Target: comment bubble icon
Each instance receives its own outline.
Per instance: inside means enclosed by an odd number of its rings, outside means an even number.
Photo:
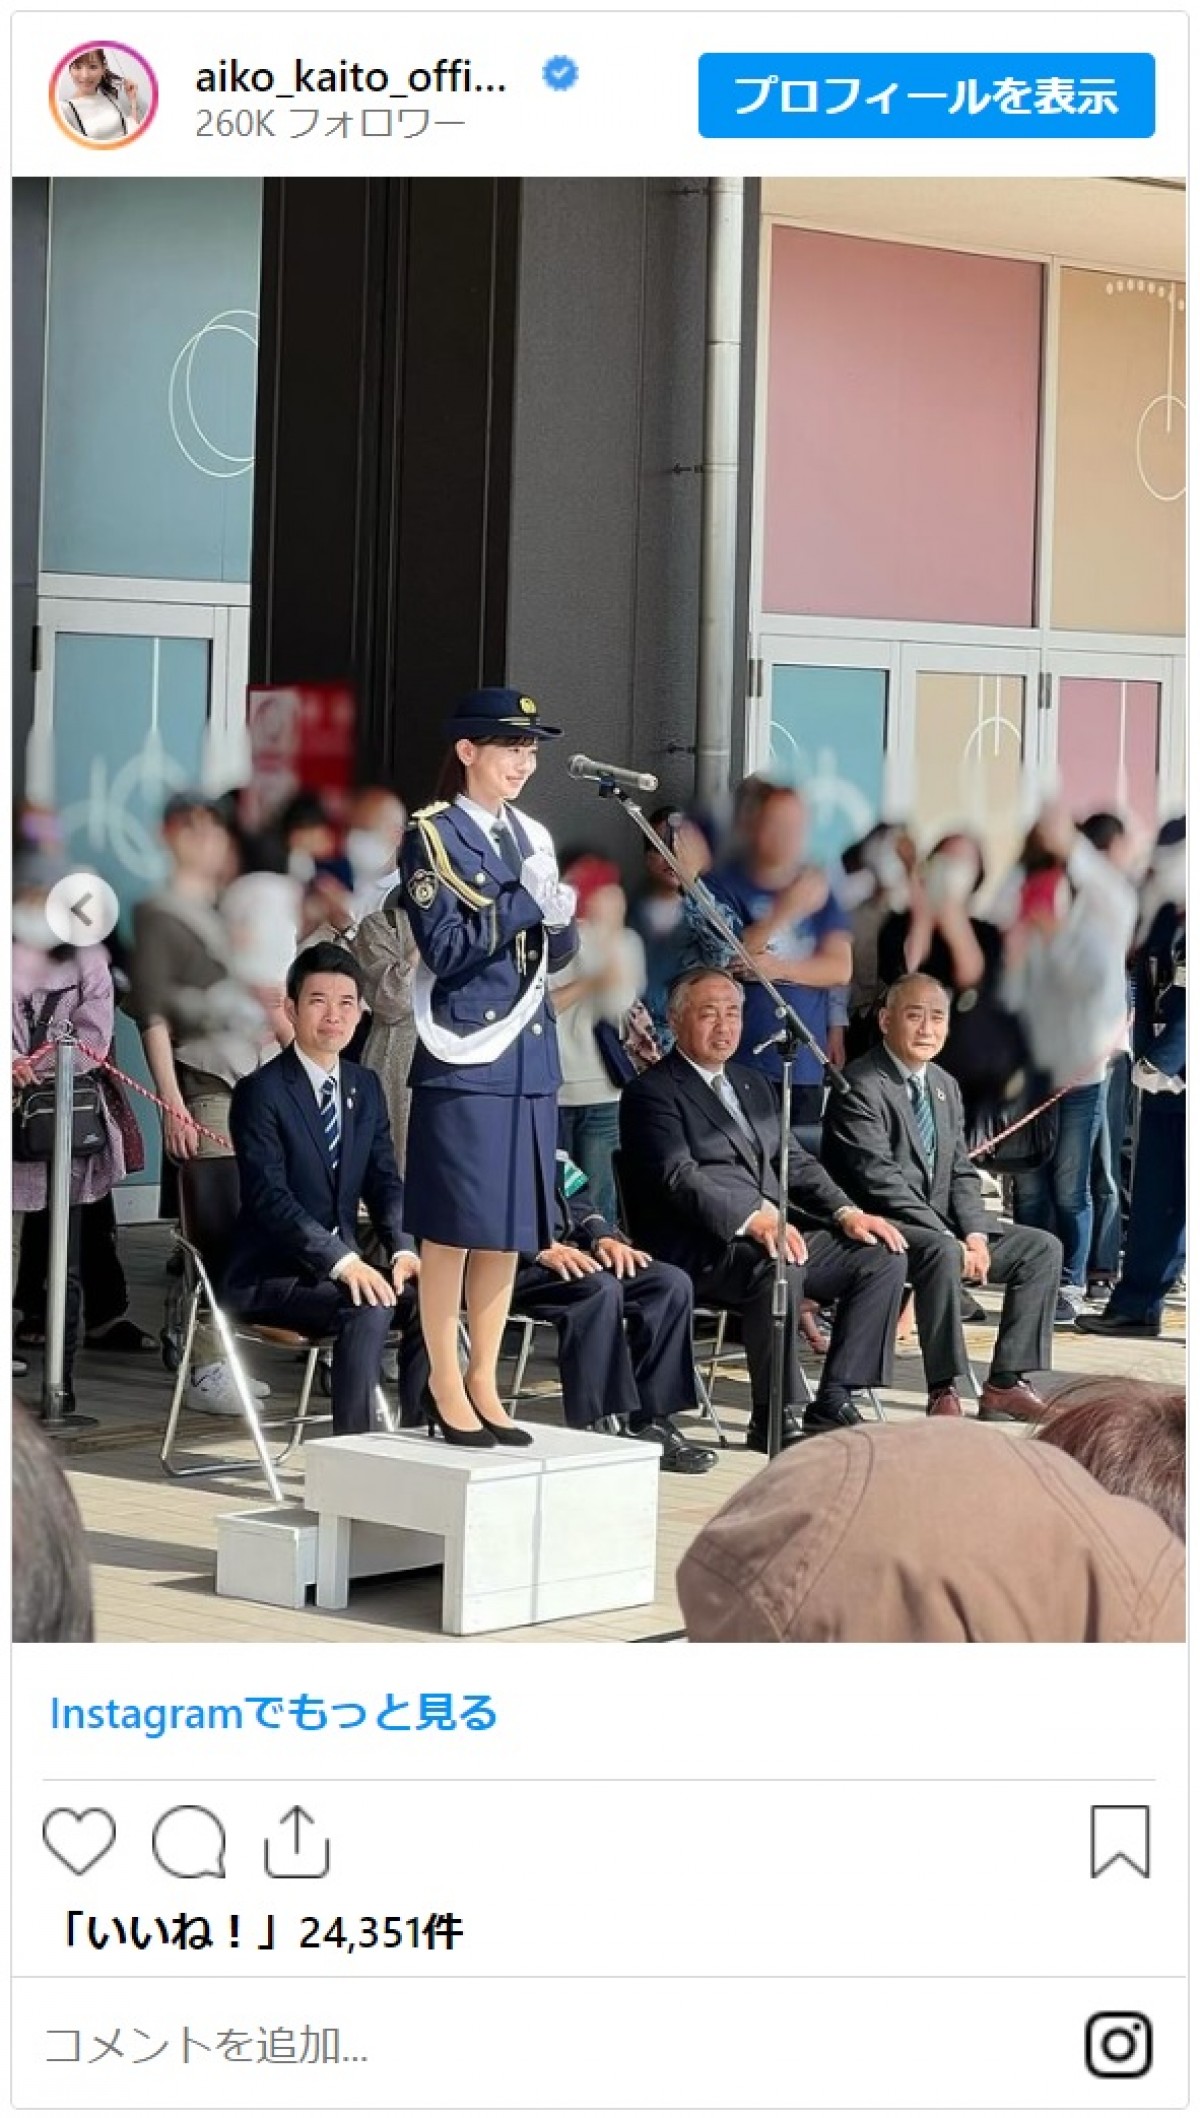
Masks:
[[[197,1805],[179,1805],[163,1813],[156,1822],[152,1835],[152,1850],[155,1861],[166,1872],[180,1880],[196,1880],[207,1877],[225,1879],[225,1831],[221,1821],[212,1811]]]

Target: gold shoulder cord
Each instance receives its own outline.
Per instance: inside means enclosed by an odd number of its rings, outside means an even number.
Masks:
[[[473,888],[456,872],[440,834],[427,814],[421,813],[413,819],[420,833],[428,862],[437,876],[465,905],[474,910],[492,909],[493,927],[495,920],[493,900],[486,894]]]

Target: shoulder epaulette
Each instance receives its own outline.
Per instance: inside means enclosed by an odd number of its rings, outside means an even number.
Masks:
[[[411,822],[416,823],[447,811],[451,805],[444,801],[437,801],[413,813]]]
[[[431,819],[435,815],[448,809],[450,804],[441,803],[421,812],[414,818],[433,877],[448,888],[465,904],[476,911],[492,906],[492,898],[472,886],[455,870],[446,847]],[[415,901],[415,886],[418,878],[414,876],[410,881],[409,890]]]

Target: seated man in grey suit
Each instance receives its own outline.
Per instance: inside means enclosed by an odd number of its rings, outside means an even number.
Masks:
[[[989,1222],[979,1176],[966,1151],[961,1093],[953,1077],[934,1063],[948,1035],[950,999],[943,986],[928,976],[913,972],[892,984],[879,1016],[884,1041],[845,1069],[849,1092],[831,1094],[825,1116],[822,1160],[850,1196],[893,1219],[905,1236],[931,1416],[962,1416],[957,1380],[970,1371],[961,1328],[960,1281],[1004,1285],[1006,1291],[991,1371],[980,1397],[980,1418],[1034,1420],[1046,1409],[1026,1375],[1049,1369],[1061,1253],[1059,1240],[1044,1231]]]

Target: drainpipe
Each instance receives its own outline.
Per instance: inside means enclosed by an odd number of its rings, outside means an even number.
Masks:
[[[709,179],[708,240],[698,702],[696,740],[696,799],[702,808],[718,806],[729,789],[735,661],[735,610],[744,210],[744,181],[723,175]]]

